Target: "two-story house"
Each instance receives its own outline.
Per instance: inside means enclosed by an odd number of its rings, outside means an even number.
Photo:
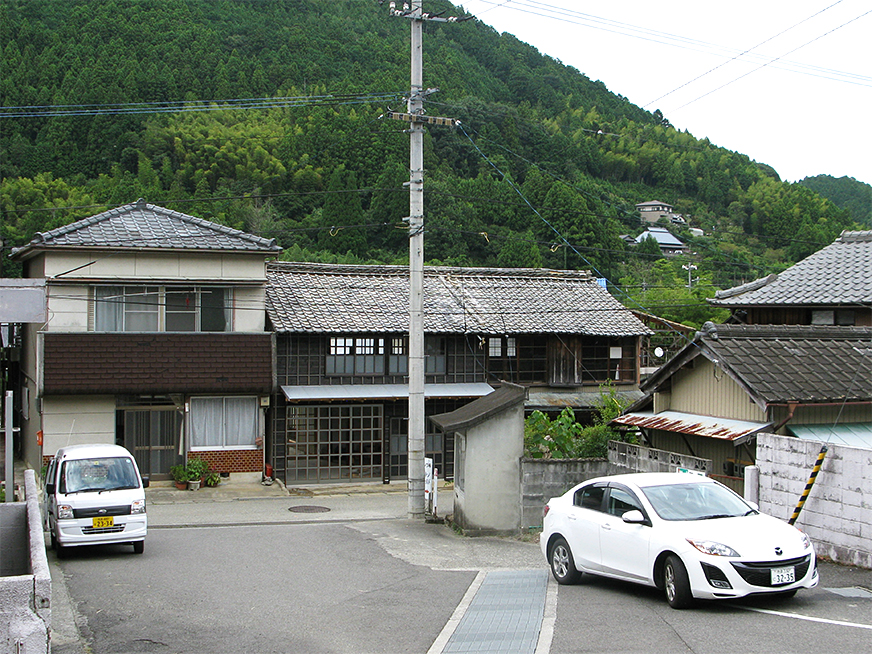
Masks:
[[[844,231],[833,243],[783,271],[734,288],[718,291],[713,299],[707,300],[713,305],[731,309],[731,322],[746,324],[775,324],[863,326],[872,326],[872,231]]]
[[[267,309],[270,328],[275,331],[278,392],[273,398],[266,457],[277,478],[288,484],[330,480],[403,478],[407,475],[409,274],[403,266],[350,266],[275,262],[268,264]],[[504,380],[527,387],[527,408],[558,412],[567,406],[590,412],[602,383],[609,382],[638,398],[640,339],[652,332],[605,290],[588,272],[520,269],[424,267],[425,350],[425,415],[444,414],[489,393]],[[445,477],[453,475],[453,443],[427,420],[425,450]]]
[[[266,408],[272,388],[273,336],[264,330],[265,260],[281,251],[275,242],[139,201],[39,234],[10,256],[23,264],[23,277],[46,279],[48,321],[25,327],[21,354],[22,454],[27,464],[37,469],[62,446],[78,443],[120,443],[134,453],[142,472],[157,477],[168,474],[170,466],[196,453],[222,472],[261,472]]]

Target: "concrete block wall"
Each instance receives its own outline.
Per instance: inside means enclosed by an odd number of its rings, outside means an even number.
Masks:
[[[25,502],[0,504],[0,548],[2,555],[0,582],[0,644],[5,652],[46,653],[50,651],[51,581],[45,549],[37,485],[34,470],[25,470]]]
[[[561,495],[574,485],[588,479],[609,474],[609,461],[605,459],[535,459],[523,458],[521,462],[521,529],[542,528],[543,508],[549,499]]]
[[[872,569],[872,450],[861,449],[829,444],[823,463],[796,523],[814,542],[818,555],[840,563]],[[756,460],[759,471],[759,504],[762,511],[785,520],[790,518],[801,498],[821,449],[823,443],[770,434],[758,434]]]
[[[609,441],[608,459],[521,459],[521,489],[522,531],[542,527],[542,510],[547,500],[562,494],[578,483],[600,476],[641,472],[673,472],[680,468],[703,472],[711,471],[711,460],[699,458],[617,441]]]

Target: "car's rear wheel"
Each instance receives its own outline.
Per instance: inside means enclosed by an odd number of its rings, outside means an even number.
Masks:
[[[560,536],[551,546],[549,560],[553,576],[559,584],[574,584],[579,582],[581,578],[581,574],[575,566],[574,560],[569,546],[565,539]]]
[[[668,603],[673,609],[681,609],[689,607],[693,602],[693,597],[690,588],[689,578],[685,567],[680,558],[674,555],[670,555],[666,560],[664,566],[664,587]]]

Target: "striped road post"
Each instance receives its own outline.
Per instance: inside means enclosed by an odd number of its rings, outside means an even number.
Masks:
[[[791,517],[788,521],[789,525],[793,525],[797,519],[815,481],[818,473],[821,468],[823,460],[828,450],[827,446],[823,445],[820,451],[815,465],[799,501]]]

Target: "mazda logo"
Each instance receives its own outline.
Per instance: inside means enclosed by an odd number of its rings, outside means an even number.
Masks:
[[[783,552],[782,548],[778,547],[775,548],[775,553],[777,556],[781,556],[783,553]]]

